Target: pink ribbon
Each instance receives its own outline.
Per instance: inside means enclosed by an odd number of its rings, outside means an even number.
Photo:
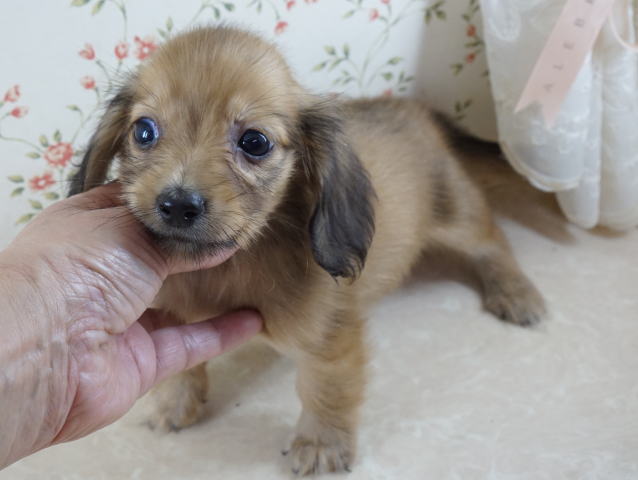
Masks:
[[[595,43],[606,20],[610,17],[615,0],[568,0],[533,70],[529,80],[516,107],[516,113],[534,103],[539,103],[547,126],[552,127],[570,89]]]

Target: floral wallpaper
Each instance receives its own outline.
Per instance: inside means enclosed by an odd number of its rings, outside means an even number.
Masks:
[[[301,82],[313,91],[341,93],[348,96],[397,95],[425,95],[435,108],[445,112],[463,128],[483,138],[495,139],[493,111],[480,22],[479,0],[190,0],[175,2],[154,2],[150,0],[60,0],[38,3],[38,15],[33,14],[30,2],[6,0],[3,6],[4,24],[0,36],[4,46],[0,53],[0,194],[3,200],[0,210],[0,247],[8,243],[19,228],[49,204],[64,196],[69,178],[79,162],[102,105],[122,75],[147,58],[159,45],[181,30],[194,25],[223,22],[248,28],[276,41]]]

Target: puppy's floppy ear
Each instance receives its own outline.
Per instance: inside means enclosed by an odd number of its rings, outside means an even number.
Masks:
[[[100,185],[105,181],[108,170],[115,156],[120,149],[125,136],[129,113],[133,96],[131,87],[127,85],[121,88],[117,94],[110,100],[94,134],[91,138],[85,154],[78,170],[71,180],[69,197]]]
[[[315,190],[314,199],[315,203],[309,226],[313,255],[317,263],[334,277],[356,278],[362,270],[374,232],[374,210],[373,203],[375,194],[367,173],[356,154],[348,143],[338,109],[326,102],[319,102],[302,111],[300,116],[301,154],[304,168],[309,175]]]

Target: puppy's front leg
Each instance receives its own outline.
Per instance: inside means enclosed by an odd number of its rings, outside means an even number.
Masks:
[[[296,436],[290,448],[293,472],[300,475],[328,472],[348,471],[355,454],[356,444],[356,433],[359,406],[362,402],[365,383],[365,373],[366,355],[363,334],[363,322],[357,313],[346,313],[332,320],[331,329],[308,351],[304,351],[298,363],[298,374],[297,387],[302,403],[303,409],[296,430]]]
[[[151,428],[166,431],[178,431],[197,422],[204,415],[208,384],[206,369],[206,364],[202,363],[189,370],[167,378],[150,392],[152,403],[150,414],[147,423]]]

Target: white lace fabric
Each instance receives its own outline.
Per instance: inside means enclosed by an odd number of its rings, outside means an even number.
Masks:
[[[638,106],[638,56],[620,44],[613,34],[609,22],[604,28],[593,50],[574,83],[555,123],[551,129],[546,126],[539,105],[534,105],[517,114],[514,110],[537,59],[566,1],[546,0],[482,0],[487,55],[498,122],[499,140],[510,163],[533,184],[540,189],[557,193],[558,200],[566,216],[573,222],[585,228],[602,226],[625,231],[638,225]],[[623,38],[634,41],[635,31],[632,12],[615,9],[616,22]]]

